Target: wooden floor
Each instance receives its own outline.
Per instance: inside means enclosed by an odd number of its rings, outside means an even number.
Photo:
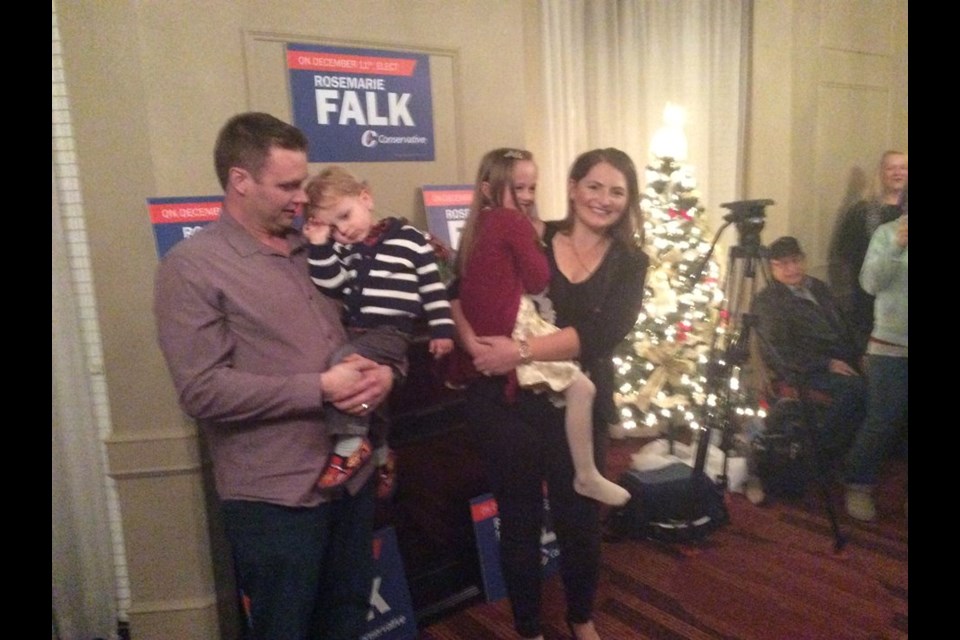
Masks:
[[[907,466],[904,457],[894,457],[886,467],[877,495],[879,521],[867,524],[851,520],[843,511],[841,487],[832,487],[830,497],[845,544],[840,552],[835,551],[835,539],[823,496],[813,489],[796,501],[777,499],[764,506],[754,506],[740,494],[727,494],[731,522],[696,547],[671,546],[649,541],[605,542],[595,622],[604,640],[636,639],[641,640],[898,640],[908,637],[908,537],[905,511]],[[485,602],[482,596],[421,626],[420,640],[477,640],[515,638],[507,601]],[[544,584],[545,640],[570,638],[565,626],[562,589],[556,574]],[[630,439],[612,442],[607,475],[615,478],[629,463],[630,457],[644,442]]]

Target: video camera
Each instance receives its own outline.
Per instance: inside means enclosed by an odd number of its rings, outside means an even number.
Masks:
[[[723,218],[726,222],[735,223],[740,237],[740,244],[746,247],[758,249],[761,245],[760,235],[765,223],[765,207],[775,203],[770,199],[757,199],[753,200],[746,200],[724,203],[719,206],[731,210]]]

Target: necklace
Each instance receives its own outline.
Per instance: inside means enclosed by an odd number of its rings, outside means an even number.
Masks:
[[[597,256],[597,248],[603,246],[605,248],[609,239],[602,235],[589,249],[586,253],[587,259],[586,261],[578,249],[576,244],[572,236],[568,236],[568,240],[574,257],[584,273],[583,279],[589,278],[600,265],[604,251],[602,251]],[[593,265],[588,267],[588,262]]]

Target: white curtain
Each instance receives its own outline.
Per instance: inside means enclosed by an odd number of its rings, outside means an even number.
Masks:
[[[55,3],[52,16],[52,391],[52,536],[52,608],[55,638],[62,640],[117,639],[119,621],[126,617],[117,605],[129,600],[124,548],[115,488],[106,471],[108,467],[102,437],[110,431],[106,392],[100,365],[99,338],[80,193],[74,141],[62,61]]]
[[[116,638],[118,613],[116,606],[117,596],[107,498],[104,486],[105,468],[97,428],[77,309],[77,296],[74,292],[68,255],[67,231],[63,228],[56,176],[54,174],[52,208],[52,598],[58,639]]]
[[[541,0],[544,76],[547,104],[545,116],[547,152],[539,160],[542,182],[551,185],[565,185],[567,171],[576,155],[592,148],[612,146],[628,152],[637,165],[643,183],[643,169],[652,159],[648,150],[654,133],[663,123],[663,111],[668,102],[683,106],[687,115],[686,131],[689,151],[686,163],[691,167],[712,229],[718,229],[724,210],[718,204],[740,198],[746,88],[750,0]],[[546,218],[558,218],[566,214],[566,189],[551,189],[552,201],[541,203]]]

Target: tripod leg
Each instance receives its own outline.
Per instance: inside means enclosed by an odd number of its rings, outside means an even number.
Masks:
[[[804,410],[804,429],[806,433],[806,440],[812,454],[810,458],[811,472],[817,480],[818,488],[828,516],[834,538],[834,553],[840,553],[846,545],[846,539],[841,532],[834,507],[830,498],[828,477],[822,472],[829,464],[820,445],[817,433],[816,420],[813,409],[808,406],[809,400],[803,400]]]

